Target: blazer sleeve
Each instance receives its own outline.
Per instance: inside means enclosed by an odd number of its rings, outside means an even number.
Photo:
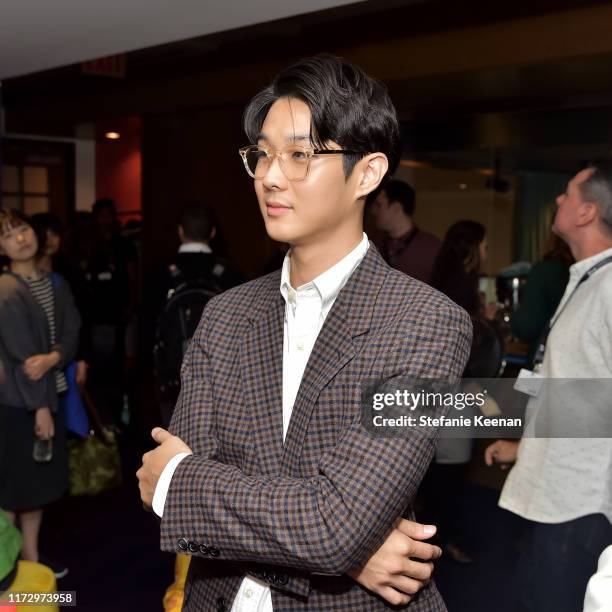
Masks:
[[[208,350],[208,325],[213,299],[206,304],[202,316],[195,333],[183,360],[181,371],[181,389],[169,427],[169,431],[187,442],[192,450],[202,457],[208,459],[217,458],[219,450],[219,443],[214,431],[215,418],[213,397],[210,376],[210,370]]]
[[[18,291],[10,291],[0,294],[0,338],[8,356],[14,363],[13,368],[16,386],[27,409],[32,411],[45,406],[51,407],[49,400],[49,372],[38,381],[31,380],[26,376],[22,366],[26,359],[43,351],[32,330],[32,322],[28,314],[28,307],[19,296]]]
[[[360,425],[361,411],[357,402],[352,423],[347,427],[336,446],[321,458],[318,476],[307,478],[277,478],[247,475],[236,467],[216,461],[211,455],[212,445],[205,445],[205,453],[198,452],[185,458],[178,467],[171,482],[161,524],[162,550],[176,552],[182,539],[195,541],[214,547],[217,559],[265,563],[317,573],[341,574],[365,560],[381,545],[395,521],[412,501],[434,453],[436,439],[417,436],[410,438],[385,438],[371,435]],[[399,349],[403,363],[402,370],[409,376],[456,379],[460,376],[468,357],[471,340],[471,324],[466,312],[445,301],[431,315],[431,320],[419,330],[418,337],[406,337]],[[210,422],[210,405],[195,398],[188,385],[173,423],[179,436],[189,400],[196,413],[192,418],[205,434]],[[191,369],[201,358],[201,352],[192,351],[187,372],[190,377],[197,376]],[[208,382],[197,381],[198,388],[203,388]]]
[[[187,442],[202,461],[210,461],[215,465],[223,465],[214,460],[219,457],[220,445],[214,428],[215,418],[214,403],[209,371],[208,330],[210,320],[213,315],[215,300],[214,298],[206,304],[200,323],[183,361],[181,376],[181,390],[168,431]],[[309,591],[309,578],[308,573],[296,569],[285,571],[287,582],[279,588],[300,595],[306,595]],[[168,534],[164,534],[164,521],[162,517],[162,549],[176,551],[177,547],[177,538]],[[233,563],[246,573],[260,573],[271,572],[269,568]],[[167,500],[164,509],[164,518],[169,507]],[[170,485],[177,480],[175,471]],[[231,560],[235,562],[240,558],[235,557]]]
[[[56,291],[58,308],[56,308],[57,317],[61,317],[61,323],[57,328],[61,330],[61,334],[52,348],[60,353],[60,361],[56,367],[63,370],[71,360],[75,359],[79,343],[79,335],[81,324],[81,318],[68,283],[61,277],[57,275],[57,287]]]

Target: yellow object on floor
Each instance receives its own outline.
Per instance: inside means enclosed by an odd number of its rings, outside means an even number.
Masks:
[[[184,601],[184,589],[190,561],[191,557],[189,555],[177,554],[175,564],[175,579],[166,592],[163,599],[163,608],[165,612],[180,612]]]
[[[6,592],[2,596],[2,600],[9,600],[8,594],[12,593],[42,593],[53,594],[57,590],[55,577],[51,569],[41,564],[27,561],[18,561],[17,572],[15,579]],[[20,612],[59,612],[59,607],[56,605],[34,605],[20,604],[15,607]],[[9,610],[12,608],[0,608]]]

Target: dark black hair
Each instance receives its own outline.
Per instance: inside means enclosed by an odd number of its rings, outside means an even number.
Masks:
[[[401,155],[400,132],[395,108],[383,84],[369,76],[360,68],[340,58],[329,55],[320,55],[305,59],[279,72],[270,85],[255,95],[246,108],[243,119],[243,126],[250,143],[256,143],[265,118],[271,106],[280,98],[293,98],[301,100],[308,105],[312,116],[310,134],[311,142],[317,148],[326,149],[332,140],[344,149],[359,151],[361,155],[344,155],[344,175],[349,176],[357,162],[365,155],[376,152],[384,153],[388,157],[389,168],[384,180],[395,171]]]
[[[197,205],[190,205],[184,208],[180,221],[185,237],[195,241],[207,241],[211,238],[211,234],[215,225],[211,214],[203,204]]]
[[[114,200],[110,198],[101,198],[94,202],[92,209],[93,214],[96,215],[106,208],[111,210],[115,216],[116,214],[116,208]]]
[[[394,202],[399,202],[403,209],[404,213],[408,216],[412,217],[415,209],[415,190],[407,183],[398,179],[394,179],[389,181],[383,186],[382,190],[388,198],[390,204]]]
[[[435,262],[432,274],[431,285],[444,293],[452,300],[467,311],[473,317],[477,317],[480,310],[479,287],[480,255],[479,247],[485,237],[486,232],[483,225],[475,221],[465,220],[453,224],[447,232]]]
[[[31,219],[33,226],[39,233],[42,232],[50,231],[61,237],[63,236],[64,232],[63,225],[60,219],[55,215],[51,213],[39,213],[32,215]]]

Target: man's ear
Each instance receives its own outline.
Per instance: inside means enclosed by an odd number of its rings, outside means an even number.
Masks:
[[[596,203],[592,202],[583,202],[578,211],[577,220],[577,225],[582,226],[586,225],[592,222],[596,219],[599,214],[599,209]]]
[[[178,236],[181,243],[184,243],[185,241],[185,237],[184,230],[181,224],[178,227]]]
[[[214,239],[217,233],[217,230],[215,226],[214,225],[210,233],[209,240],[210,241]]]
[[[364,198],[378,187],[386,174],[389,166],[387,158],[385,154],[379,152],[367,155],[363,159],[359,161],[355,169],[358,170],[358,183],[356,187],[355,198],[356,200]]]

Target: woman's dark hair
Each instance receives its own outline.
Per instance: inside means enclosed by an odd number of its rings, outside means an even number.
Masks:
[[[485,229],[483,225],[474,221],[467,220],[458,222],[451,226],[447,232],[435,262],[432,274],[431,285],[447,295],[452,300],[467,311],[473,317],[478,317],[481,309],[479,295],[480,245],[485,237]]]
[[[569,266],[573,264],[575,260],[568,245],[564,242],[562,238],[551,232],[545,246],[545,252],[543,256],[543,260],[556,259],[561,260]]]
[[[40,236],[36,230],[35,226],[31,218],[20,211],[4,209],[0,209],[0,234],[3,234],[13,229],[26,225],[32,228],[37,235],[38,245],[37,255],[44,252],[46,245],[46,236]]]
[[[358,67],[340,58],[328,54],[305,59],[281,71],[274,79],[270,85],[255,95],[246,108],[243,119],[243,127],[250,142],[256,143],[266,116],[271,106],[280,98],[293,98],[301,100],[308,105],[312,116],[310,134],[311,143],[317,148],[327,149],[331,140],[344,149],[359,151],[361,155],[344,155],[344,171],[346,178],[350,175],[356,163],[365,155],[376,152],[384,153],[388,157],[389,168],[384,180],[396,170],[401,154],[400,132],[395,108],[383,84],[369,76]]]
[[[51,213],[39,213],[32,215],[31,222],[35,230],[38,232],[46,234],[46,231],[50,231],[58,236],[63,237],[64,231],[62,222],[57,216]]]

